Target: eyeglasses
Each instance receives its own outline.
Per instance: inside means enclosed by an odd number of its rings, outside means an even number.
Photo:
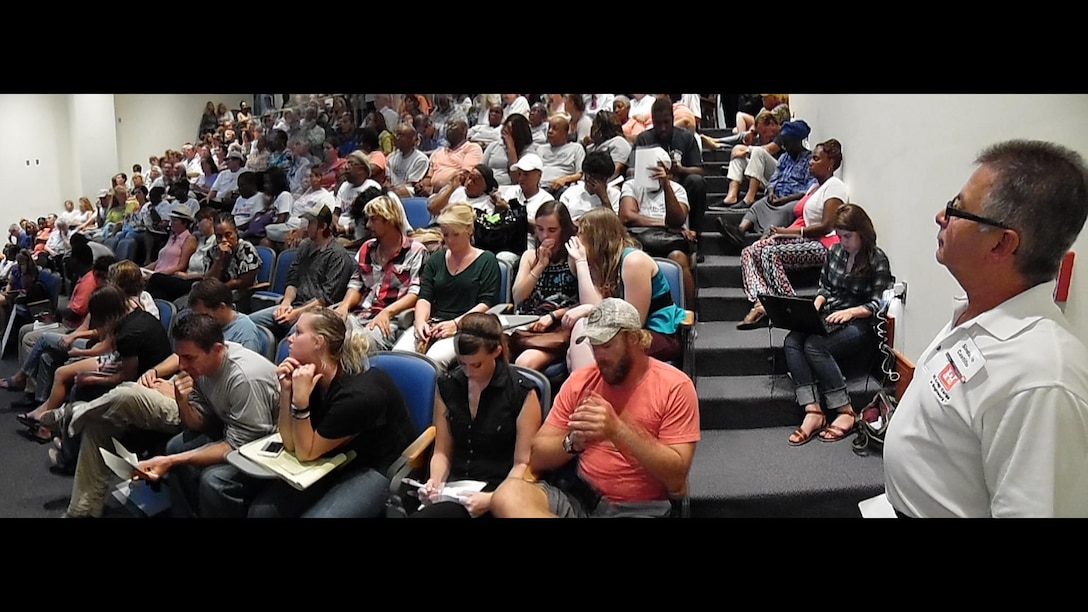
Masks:
[[[1015,229],[1005,223],[965,211],[955,206],[956,199],[955,198],[947,202],[945,212],[946,218],[957,217],[983,224],[1008,230],[1013,230]]]

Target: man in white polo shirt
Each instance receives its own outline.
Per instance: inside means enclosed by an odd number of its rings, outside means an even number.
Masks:
[[[208,194],[208,200],[212,206],[224,212],[232,210],[238,196],[237,181],[245,161],[244,156],[239,150],[232,150],[226,155],[227,168],[220,171]]]
[[[985,149],[976,161],[979,166],[959,193],[937,215],[937,260],[946,267],[967,294],[957,301],[953,316],[918,359],[914,377],[889,424],[883,451],[887,498],[900,517],[1088,517],[1088,351],[1054,301],[1055,278],[1063,258],[1079,234],[1088,216],[1088,168],[1080,154],[1059,145],[1037,141],[1008,141]]]

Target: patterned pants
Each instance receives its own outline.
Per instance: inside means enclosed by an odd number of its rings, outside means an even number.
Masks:
[[[826,259],[827,249],[817,240],[798,237],[785,238],[764,238],[743,249],[741,255],[741,265],[743,281],[746,294],[750,302],[755,303],[760,293],[790,296],[796,294],[785,272],[791,270],[814,267],[822,267]]]

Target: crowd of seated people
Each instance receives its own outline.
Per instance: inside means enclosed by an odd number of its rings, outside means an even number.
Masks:
[[[655,256],[679,262],[688,304],[694,303],[694,271],[706,197],[696,94],[532,94],[324,96],[294,95],[289,108],[261,115],[208,102],[195,141],[150,157],[147,166],[116,174],[97,197],[66,201],[62,213],[10,226],[1,309],[27,291],[40,268],[58,269],[74,285],[68,305],[48,331],[29,321],[20,331],[21,369],[0,386],[34,393],[18,404],[33,409],[19,416],[28,437],[51,446],[51,467],[77,475],[69,516],[100,516],[108,475],[98,455],[79,449],[78,431],[97,443],[107,433],[144,429],[175,435],[164,451],[144,465],[144,478],[168,478],[176,514],[207,516],[372,516],[378,514],[389,461],[411,440],[398,392],[385,377],[368,375],[366,352],[393,350],[424,354],[436,363],[440,378],[435,414],[439,437],[420,499],[429,507],[449,479],[481,478],[488,486],[452,507],[437,503],[424,516],[520,516],[538,492],[500,486],[538,468],[559,468],[558,453],[598,458],[607,437],[638,434],[598,428],[616,415],[613,400],[638,388],[627,369],[657,372],[659,363],[682,359],[680,327],[685,317]],[[838,141],[822,142],[811,155],[802,146],[809,128],[776,105],[745,122],[734,142],[707,141],[707,147],[735,145],[735,183],[748,176],[752,227],[799,235],[755,245],[744,270],[750,292],[790,292],[781,271],[762,276],[760,253],[776,248],[802,249],[837,228],[853,237],[834,258],[867,256],[862,272],[887,269],[860,215],[840,219],[846,188],[813,198],[842,162]],[[672,436],[646,442],[674,448],[677,459],[647,475],[641,448],[617,468],[638,473],[643,485],[619,492],[599,481],[602,472],[580,474],[597,500],[578,499],[578,512],[548,491],[550,513],[622,515],[623,502],[661,502],[682,493],[699,427],[694,395],[670,370],[653,375],[678,394],[645,393],[638,410],[674,412]],[[249,480],[224,461],[227,453],[278,428],[288,451],[305,460],[352,448],[366,459],[307,494]],[[508,362],[540,371],[557,366],[597,390],[590,395],[562,386],[563,418],[542,428],[539,398]],[[282,298],[251,315],[248,297],[262,263],[256,246],[295,251]],[[828,368],[798,379],[798,400],[809,415],[789,444],[833,437],[853,426],[850,406],[827,406],[837,414],[834,431],[816,416],[809,390]],[[488,462],[479,472],[463,454],[483,433],[465,429],[476,417],[506,433],[489,441]],[[853,288],[849,267],[828,288],[824,301],[862,320],[857,292],[840,296],[841,285]],[[510,278],[509,311],[539,318],[517,330],[505,329],[493,312],[506,292],[500,263]],[[152,298],[173,302],[192,324],[174,326],[172,355]],[[265,367],[257,325],[290,343],[288,359]],[[135,238],[137,262],[116,262],[109,249],[123,238]],[[764,220],[766,215],[799,200],[800,225]],[[431,217],[425,227],[411,227],[406,200],[420,198]],[[764,316],[757,304],[743,326],[758,326]],[[805,351],[795,347],[790,367],[802,370]],[[125,406],[99,415],[88,406]],[[885,284],[881,275],[863,289],[874,291]]]

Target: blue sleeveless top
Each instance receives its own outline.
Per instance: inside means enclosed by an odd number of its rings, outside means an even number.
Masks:
[[[685,318],[685,311],[672,301],[670,284],[660,270],[651,278],[651,300],[645,329],[667,335],[674,335]],[[622,291],[622,262],[635,248],[627,247],[621,256],[621,282],[620,286]]]

